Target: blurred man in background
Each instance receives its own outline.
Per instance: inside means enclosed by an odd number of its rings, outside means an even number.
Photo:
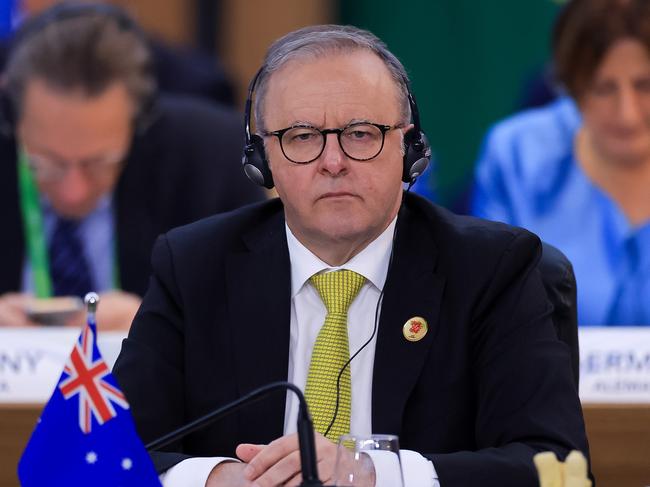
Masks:
[[[0,218],[4,234],[0,247],[0,325],[33,325],[25,311],[34,296],[80,296],[92,289],[106,294],[98,322],[105,327],[127,327],[138,307],[147,282],[150,252],[155,237],[168,228],[263,198],[263,192],[246,182],[240,168],[241,130],[239,115],[190,100],[158,96],[152,71],[150,50],[138,28],[121,10],[105,5],[60,5],[33,18],[18,32],[2,80],[3,112],[0,145]]]

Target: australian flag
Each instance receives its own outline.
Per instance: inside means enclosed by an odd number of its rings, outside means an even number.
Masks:
[[[136,432],[127,401],[99,352],[96,342],[97,331],[93,313],[89,313],[89,319],[72,351],[52,396],[46,405],[33,433],[19,462],[18,473],[21,484],[25,487],[49,485],[56,486],[161,486],[153,465]]]

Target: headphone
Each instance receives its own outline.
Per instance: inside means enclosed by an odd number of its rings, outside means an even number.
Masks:
[[[38,34],[48,27],[58,22],[85,17],[98,16],[106,17],[114,22],[120,31],[133,34],[144,46],[148,46],[149,43],[145,34],[132,18],[123,10],[114,5],[109,4],[91,3],[63,2],[48,9],[44,12],[26,20],[16,33],[11,41],[7,58],[8,62],[20,45]],[[136,136],[142,134],[157,118],[156,102],[157,98],[157,91],[154,87],[151,93],[139,101],[139,109],[134,122]],[[17,111],[11,98],[4,87],[0,84],[0,132],[6,135],[14,134],[17,121]],[[149,76],[155,82],[153,63],[151,59],[143,72],[143,76]]]
[[[243,169],[248,178],[255,183],[268,189],[274,188],[274,184],[272,175],[265,152],[263,139],[259,134],[251,134],[251,117],[253,93],[258,80],[264,68],[262,67],[255,75],[249,85],[245,107],[245,144],[242,159]],[[425,134],[421,128],[418,108],[407,79],[403,78],[412,117],[413,128],[404,134],[404,151],[402,181],[406,183],[413,184],[417,178],[427,167],[431,158],[431,147]]]

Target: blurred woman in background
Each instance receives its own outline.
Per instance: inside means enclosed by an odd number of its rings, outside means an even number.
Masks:
[[[553,53],[556,76],[567,95],[542,108],[520,113],[498,124],[488,133],[478,162],[473,200],[473,214],[525,227],[562,250],[573,263],[578,285],[578,317],[580,325],[650,325],[650,2],[646,0],[571,0],[557,18],[553,39]]]

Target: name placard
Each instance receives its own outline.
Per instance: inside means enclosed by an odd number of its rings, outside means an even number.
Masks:
[[[650,328],[592,327],[579,328],[580,362],[580,398],[583,403],[650,403]]]
[[[586,327],[579,329],[580,351],[580,397],[583,403],[650,403],[650,328],[630,328]],[[79,330],[70,328],[0,328],[0,403],[42,403],[48,400],[75,341],[78,337]],[[113,366],[121,347],[121,342],[126,335],[125,331],[115,332],[100,332],[98,344],[104,358],[109,366]]]
[[[71,352],[73,345],[80,333],[80,329],[59,327],[45,328],[0,328],[0,403],[43,403],[48,400],[62,372],[64,364]],[[126,336],[126,331],[119,332],[100,332],[98,336],[98,346],[107,364],[112,367],[120,351],[122,339]]]

